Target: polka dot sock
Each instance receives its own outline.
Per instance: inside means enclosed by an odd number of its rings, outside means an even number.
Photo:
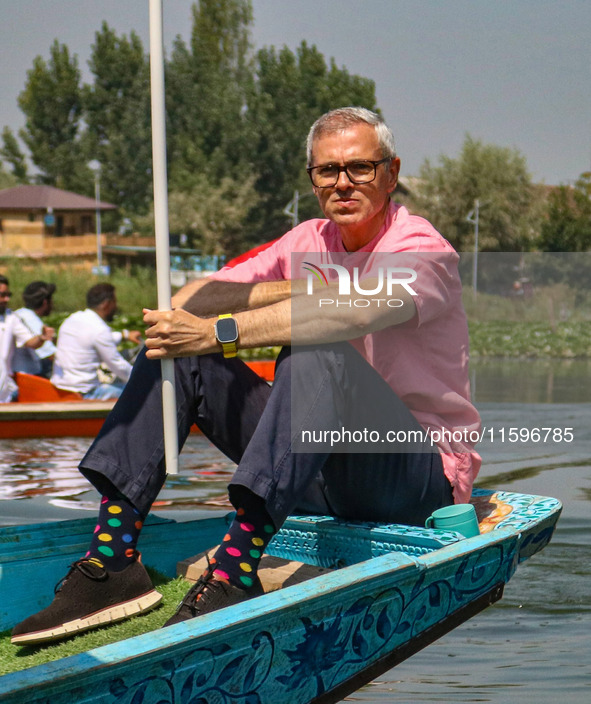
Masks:
[[[85,557],[100,563],[107,569],[111,571],[121,571],[136,559],[135,549],[143,523],[143,519],[135,508],[118,492],[113,499],[103,495],[100,506],[98,521],[89,550]]]
[[[253,585],[256,579],[258,567],[264,551],[276,531],[272,521],[265,509],[263,500],[248,490],[241,490],[240,495],[240,501],[236,508],[236,516],[223,539],[222,543],[210,561],[214,567],[214,576],[226,580],[235,587],[247,589]]]

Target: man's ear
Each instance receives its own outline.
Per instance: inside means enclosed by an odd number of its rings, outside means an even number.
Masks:
[[[109,307],[111,302],[110,299],[105,299],[99,304],[95,310],[100,314],[104,313],[108,308]]]
[[[388,192],[392,194],[397,185],[401,162],[399,157],[395,157],[390,161],[389,172],[389,179]]]

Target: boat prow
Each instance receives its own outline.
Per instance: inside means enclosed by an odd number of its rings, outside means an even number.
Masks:
[[[290,517],[269,545],[269,555],[326,569],[324,573],[309,580],[202,617],[0,678],[0,701],[13,704],[50,702],[54,704],[186,702],[235,701],[265,704],[321,703],[336,702],[502,597],[503,588],[521,562],[545,547],[550,540],[562,507],[554,498],[480,490],[473,495],[482,534],[466,539],[454,532],[400,525],[348,522],[325,516]],[[52,586],[86,547],[95,520],[83,520],[0,529],[0,585],[3,597],[0,609],[0,628],[4,630],[52,599]],[[142,535],[143,562],[173,576],[178,562],[194,551],[210,549],[224,532],[227,519],[217,518],[181,523],[150,517]]]

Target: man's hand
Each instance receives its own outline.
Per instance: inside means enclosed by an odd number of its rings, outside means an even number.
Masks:
[[[215,337],[214,320],[199,318],[182,309],[178,309],[171,311],[159,311],[144,309],[144,321],[147,325],[146,334],[146,356],[150,359],[159,359],[192,356],[222,351]]]
[[[142,333],[137,330],[128,330],[126,339],[132,342],[137,345],[140,345],[143,341]]]
[[[42,326],[42,332],[32,337],[24,343],[24,347],[31,349],[38,349],[47,341],[52,341],[55,337],[55,329],[47,326]]]
[[[55,334],[55,329],[52,327],[47,326],[43,326],[41,336],[44,342],[45,341],[53,341],[55,338],[56,332]]]

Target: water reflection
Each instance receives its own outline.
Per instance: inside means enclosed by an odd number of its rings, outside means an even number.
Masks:
[[[77,470],[77,465],[88,443],[75,438],[62,438],[64,439],[4,440],[1,443],[0,482],[0,500],[23,499],[43,495],[52,499],[63,496],[74,497],[84,493],[88,490],[88,484]]]
[[[38,520],[73,518],[72,511],[97,511],[99,496],[78,471],[77,466],[89,443],[87,439],[67,438],[2,440],[0,444],[0,523],[34,522]],[[202,436],[191,435],[181,455],[179,475],[169,476],[153,508],[157,512],[185,511],[189,509],[232,509],[227,500],[227,484],[236,466]]]
[[[488,358],[470,361],[472,397],[476,403],[485,402],[556,403],[591,403],[591,385],[589,381],[591,373],[591,360],[513,359]]]

